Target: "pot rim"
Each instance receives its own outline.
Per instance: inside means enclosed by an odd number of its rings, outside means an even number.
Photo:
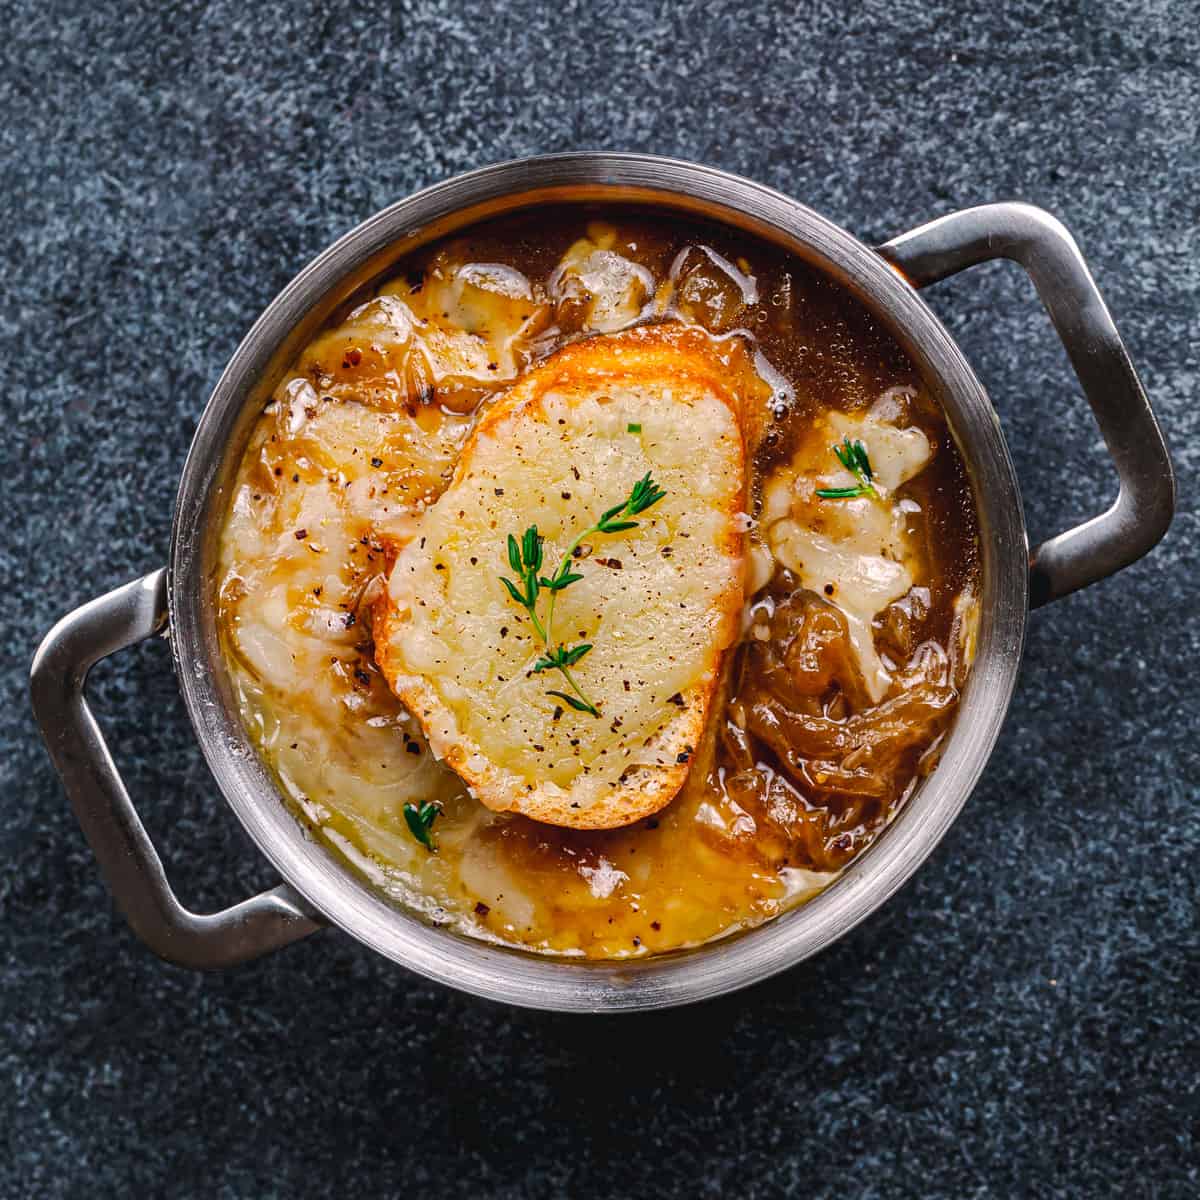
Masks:
[[[634,1011],[700,1001],[758,982],[808,958],[854,928],[899,889],[934,849],[970,795],[993,749],[1015,687],[1028,611],[1028,546],[1015,472],[993,407],[951,336],[899,271],[854,236],[780,192],[716,168],[639,153],[577,152],[514,160],[487,166],[424,189],[384,209],[343,236],[306,266],[262,312],[221,375],[201,417],[181,476],[172,529],[168,581],[171,644],[180,687],[203,753],[222,793],[251,838],[284,878],[317,912],[377,952],[431,979],[489,999],[557,1011]],[[415,246],[504,210],[582,200],[645,204],[712,219],[762,236],[822,269],[857,296],[896,337],[942,404],[967,465],[980,524],[983,589],[977,657],[937,769],[920,785],[885,832],[817,897],[753,929],[690,949],[638,960],[593,962],[508,949],[427,924],[387,899],[327,848],[307,835],[259,758],[240,720],[216,639],[212,553],[242,432],[293,352],[341,301]]]

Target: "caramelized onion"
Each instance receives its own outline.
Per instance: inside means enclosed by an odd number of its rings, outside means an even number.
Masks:
[[[850,637],[846,619],[838,609],[810,591],[798,589],[774,603],[766,641],[756,641],[748,647],[747,675],[761,680],[768,689],[793,708],[801,710],[813,708],[805,700],[826,696],[834,686],[855,709],[869,704],[869,699]]]
[[[870,702],[843,614],[817,594],[793,587],[795,580],[783,573],[765,603],[767,638],[747,641],[719,745],[725,791],[760,823],[782,835],[789,860],[817,870],[833,869],[849,860],[886,822],[916,774],[925,772],[936,756],[928,754],[947,725],[958,699],[950,656],[938,642],[917,640],[928,611],[928,597],[911,593],[884,616],[881,643],[904,665],[896,673],[891,691],[878,705]]]

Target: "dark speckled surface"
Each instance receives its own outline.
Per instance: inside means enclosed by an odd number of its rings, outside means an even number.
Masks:
[[[6,370],[0,462],[2,863],[0,889],[0,1195],[275,1197],[399,1194],[485,1197],[1183,1197],[1197,1194],[1197,733],[1197,403],[1200,290],[1200,9],[1187,3],[576,4],[553,4],[252,5],[0,4],[1,333]],[[934,858],[890,906],[822,957],[762,987],[698,1009],[608,1021],[510,1011],[426,985],[331,932],[241,970],[201,977],[153,961],[116,916],[31,725],[24,680],[36,639],[61,612],[164,561],[175,479],[209,388],[259,309],[309,258],[351,225],[416,187],[499,158],[588,146],[649,150],[711,162],[785,189],[870,240],[972,202],[1023,197],[1063,217],[1089,257],[1166,428],[1181,476],[1181,511],[1165,544],[1130,571],[1035,616],[1019,691],[995,756],[976,794]],[[1028,284],[1013,267],[990,266],[940,287],[930,296],[994,395],[1010,436],[1035,537],[1099,509],[1113,489],[1102,446]],[[224,904],[273,880],[217,795],[191,738],[162,644],[102,666],[94,692],[113,746],[183,896],[196,905]]]

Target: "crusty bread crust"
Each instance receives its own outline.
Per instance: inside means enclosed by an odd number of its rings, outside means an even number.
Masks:
[[[598,792],[585,767],[568,785],[532,777],[488,756],[462,725],[432,679],[406,666],[402,647],[409,613],[396,604],[391,586],[376,603],[374,617],[376,661],[396,694],[421,723],[433,751],[467,782],[473,794],[491,810],[519,812],[536,820],[560,826],[597,829],[624,826],[657,812],[675,796],[686,778],[703,734],[725,650],[737,637],[743,598],[746,486],[746,406],[761,402],[761,383],[737,341],[716,342],[701,331],[677,326],[658,326],[590,339],[565,347],[519,381],[483,416],[461,454],[445,497],[469,476],[480,439],[519,439],[550,392],[557,403],[582,404],[616,385],[672,398],[702,396],[719,400],[732,416],[738,432],[735,468],[710,506],[720,514],[719,549],[736,566],[713,599],[711,628],[717,641],[712,666],[693,685],[672,699],[676,711],[637,744],[640,761]],[[407,552],[419,552],[411,542],[398,560],[398,570]]]

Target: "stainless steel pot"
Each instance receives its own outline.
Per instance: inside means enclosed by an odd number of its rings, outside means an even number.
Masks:
[[[1010,202],[960,211],[872,248],[785,195],[713,168],[637,154],[580,153],[530,159],[484,168],[423,191],[375,215],[320,255],[270,304],[233,355],[203,414],[184,468],[177,500],[168,566],[88,603],[61,620],[46,637],[32,665],[32,702],[50,752],[119,907],[147,946],[167,960],[194,967],[219,968],[258,956],[333,923],[387,957],[433,979],[485,997],[543,1009],[597,1011],[650,1009],[704,999],[762,979],[810,956],[843,935],[891,896],[929,855],[965,803],[994,746],[1015,684],[1029,609],[1101,579],[1141,556],[1161,538],[1171,519],[1175,489],[1165,443],[1122,342],[1073,240],[1057,220],[1036,208]],[[624,964],[565,961],[501,949],[440,929],[396,908],[302,830],[281,799],[240,722],[216,636],[214,569],[217,535],[242,446],[281,370],[339,304],[415,246],[491,215],[550,202],[629,201],[716,220],[767,238],[825,271],[856,295],[898,338],[942,404],[969,469],[983,533],[982,612],[977,659],[941,763],[886,832],[818,898],[755,930],[689,951]],[[1121,488],[1111,509],[1029,551],[1017,483],[997,417],[980,383],[917,289],[977,263],[1003,256],[1027,270],[1062,340],[1116,464]],[[222,792],[247,831],[287,882],[219,913],[195,915],[178,902],[86,702],[83,685],[94,662],[167,629],[179,683],[202,750]]]

